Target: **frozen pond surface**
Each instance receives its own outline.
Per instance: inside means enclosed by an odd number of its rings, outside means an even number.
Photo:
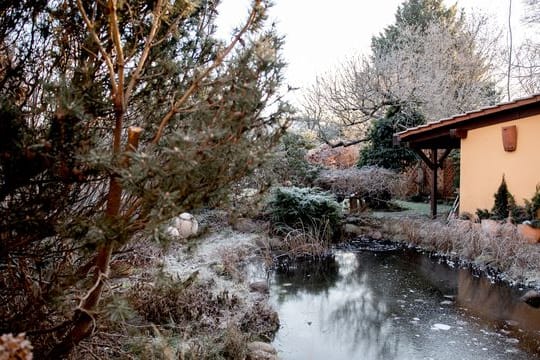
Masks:
[[[271,300],[279,314],[281,325],[274,342],[281,359],[438,359],[540,359],[540,309],[533,308],[519,300],[520,291],[492,283],[486,278],[474,276],[466,269],[454,269],[410,250],[395,249],[384,251],[338,251],[333,257],[322,261],[302,262],[274,272],[270,278]]]

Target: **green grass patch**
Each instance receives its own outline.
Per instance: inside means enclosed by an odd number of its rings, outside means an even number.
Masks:
[[[389,217],[405,215],[415,215],[430,216],[431,212],[430,203],[413,202],[398,200],[391,201],[404,210],[396,212],[383,212],[381,211],[373,212],[373,216],[380,217]],[[451,205],[441,204],[437,204],[437,214],[440,216],[444,216],[448,214],[451,209]]]

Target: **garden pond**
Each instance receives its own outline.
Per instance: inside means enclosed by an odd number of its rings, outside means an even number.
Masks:
[[[519,299],[526,289],[515,288],[496,282],[474,270],[452,266],[451,262],[435,259],[416,251],[388,244],[375,246],[359,241],[345,250],[338,250],[333,255],[322,260],[301,261],[284,265],[269,274],[270,300],[279,314],[281,325],[273,343],[282,359],[408,359],[540,359],[540,309],[533,308]]]

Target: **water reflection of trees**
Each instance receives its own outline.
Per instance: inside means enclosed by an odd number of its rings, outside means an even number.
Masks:
[[[520,346],[533,353],[539,347],[538,336],[540,332],[540,312],[519,301],[515,293],[509,288],[497,289],[488,279],[475,277],[465,270],[456,270],[415,252],[401,251],[370,253],[340,253],[319,261],[305,261],[281,268],[274,273],[275,294],[278,302],[283,303],[292,299],[299,312],[305,311],[309,303],[309,320],[318,318],[323,339],[336,343],[353,358],[380,359],[396,359],[412,352],[439,343],[430,341],[430,329],[410,323],[409,319],[419,317],[425,326],[438,313],[434,310],[443,299],[443,295],[456,295],[457,304],[465,307],[475,316],[485,317],[490,324],[499,322],[506,332],[511,329],[505,320],[511,319],[519,321],[519,333],[513,331],[511,336],[520,339]],[[410,330],[422,335],[411,336]]]
[[[326,330],[333,333],[337,339],[351,347],[350,352],[361,352],[370,358],[385,359],[393,359],[397,357],[399,338],[390,335],[391,329],[391,322],[388,318],[388,309],[385,301],[381,299],[381,294],[374,291],[378,286],[372,282],[388,281],[383,274],[376,273],[375,267],[380,266],[380,260],[363,257],[359,260],[355,254],[351,257],[338,255],[317,260],[307,261],[300,261],[279,267],[276,271],[274,276],[275,284],[281,291],[277,291],[276,301],[282,303],[300,295],[318,296],[324,295],[331,304],[330,313],[323,316],[322,325]],[[375,271],[374,278],[371,271]]]
[[[291,296],[296,296],[301,292],[313,295],[317,295],[321,293],[327,293],[341,278],[339,271],[339,265],[334,256],[329,256],[316,260],[307,260],[299,261],[278,267],[276,270],[274,279],[277,286],[287,290],[279,293],[276,300],[281,303]],[[291,285],[285,287],[284,284]]]
[[[355,353],[361,351],[365,358],[388,359],[395,359],[398,354],[399,337],[394,336],[390,336],[391,328],[391,321],[388,317],[387,307],[385,301],[380,299],[374,292],[368,281],[368,275],[364,272],[359,279],[356,288],[348,293],[331,313],[328,317],[328,324],[333,333],[344,342],[350,344],[350,351]]]

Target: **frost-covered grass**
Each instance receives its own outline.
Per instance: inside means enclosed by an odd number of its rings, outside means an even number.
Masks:
[[[104,324],[92,339],[104,345],[96,346],[92,343],[83,343],[87,350],[76,359],[90,359],[92,354],[99,358],[176,359],[244,359],[249,357],[248,343],[256,340],[270,341],[279,324],[277,314],[268,303],[268,295],[250,291],[250,282],[264,279],[265,273],[247,273],[246,266],[259,249],[258,243],[263,242],[265,234],[241,233],[228,226],[222,214],[214,212],[198,218],[206,227],[205,235],[187,242],[175,242],[164,250],[146,242],[141,252],[152,257],[152,261],[146,260],[141,268],[135,265],[130,277],[116,278],[111,285],[122,289],[126,299],[111,299],[104,317]]]

